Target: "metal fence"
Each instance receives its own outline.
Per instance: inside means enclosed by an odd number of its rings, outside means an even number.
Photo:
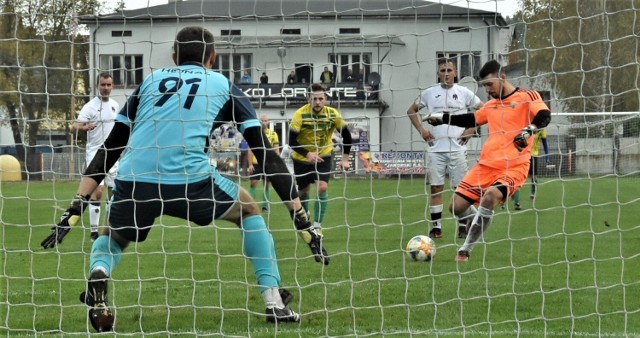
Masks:
[[[565,135],[550,135],[548,139],[549,149],[549,162],[552,166],[547,166],[544,160],[538,161],[537,173],[541,176],[569,176],[577,174],[582,175],[622,174],[623,175],[640,173],[640,139],[635,137],[617,138],[577,138]],[[41,153],[33,155],[36,164],[30,172],[24,173],[23,178],[30,180],[79,180],[85,167],[85,149],[65,147],[63,152]],[[473,165],[477,160],[481,144],[470,149],[468,154],[469,164]],[[234,171],[237,175],[238,166],[234,164],[231,168],[221,169]],[[429,165],[427,156],[425,162],[425,168]],[[541,148],[540,155],[545,156]]]

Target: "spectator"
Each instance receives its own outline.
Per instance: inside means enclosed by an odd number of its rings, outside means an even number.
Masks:
[[[321,74],[320,78],[320,82],[323,84],[331,84],[333,81],[334,79],[333,74],[325,65],[324,70]]]
[[[110,96],[113,86],[113,80],[111,74],[107,73],[100,73],[98,79],[99,95],[94,98],[85,104],[80,112],[76,122],[72,125],[72,129],[84,131],[87,133],[86,153],[86,166],[92,161],[100,147],[106,139],[113,127],[115,122],[115,118],[120,109],[119,104],[113,99]],[[107,202],[107,210],[114,185],[114,181],[117,170],[117,162],[109,172],[105,179],[92,194],[89,202],[90,218],[90,226],[91,230],[90,235],[91,241],[95,241],[98,237],[98,230],[100,221],[101,203],[104,187],[106,184],[108,193]]]
[[[288,75],[287,79],[287,83],[290,84],[294,84],[298,82],[297,75],[293,69],[289,75]]]
[[[354,76],[353,75],[353,71],[350,69],[348,69],[347,74],[344,80],[344,82],[356,82],[356,80]]]
[[[263,72],[260,78],[260,83],[263,84],[268,84],[268,79],[269,79],[266,73],[267,72]]]
[[[240,83],[243,84],[248,84],[252,83],[251,75],[249,70],[246,70],[244,74],[244,75],[241,76]]]

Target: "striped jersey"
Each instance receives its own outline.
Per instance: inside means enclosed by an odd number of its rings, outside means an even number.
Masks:
[[[298,143],[310,152],[317,152],[319,156],[326,157],[332,155],[333,145],[332,136],[336,129],[346,128],[347,124],[343,119],[337,109],[326,106],[317,114],[313,112],[310,104],[306,104],[297,110],[293,115],[289,128],[298,134],[297,139]],[[292,157],[293,159],[304,162],[308,162],[307,158],[294,150]]]

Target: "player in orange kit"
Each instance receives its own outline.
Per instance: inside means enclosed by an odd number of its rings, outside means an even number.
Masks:
[[[424,119],[432,125],[447,124],[468,128],[488,124],[488,137],[482,148],[479,160],[465,176],[457,187],[449,209],[457,219],[468,218],[475,213],[467,238],[457,252],[456,261],[465,262],[482,234],[490,226],[496,206],[507,199],[525,183],[529,172],[531,146],[529,139],[534,133],[548,125],[551,119],[551,113],[538,92],[515,87],[507,79],[505,71],[497,61],[493,60],[484,64],[479,74],[481,84],[492,98],[480,109],[473,113],[458,115],[450,115],[445,113],[431,114]],[[479,204],[477,211],[472,205]]]

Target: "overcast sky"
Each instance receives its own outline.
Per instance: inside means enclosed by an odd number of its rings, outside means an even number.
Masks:
[[[509,16],[511,18],[518,8],[519,0],[429,0],[429,1],[438,3],[448,4],[460,7],[500,12],[505,18]],[[134,9],[168,3],[168,0],[125,0],[126,9]],[[117,0],[109,0],[110,2],[117,3]]]

